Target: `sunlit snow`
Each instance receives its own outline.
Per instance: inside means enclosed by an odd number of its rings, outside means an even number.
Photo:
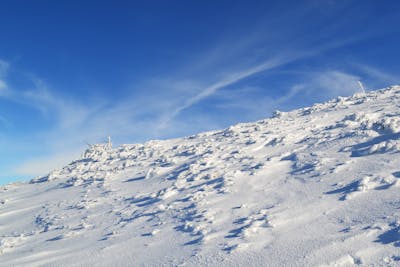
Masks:
[[[256,266],[400,266],[400,86],[394,86],[383,90],[334,99],[328,102],[289,112],[276,112],[272,118],[250,123],[239,124],[224,130],[203,133],[184,138],[127,145],[111,148],[107,145],[94,145],[85,152],[81,158],[60,169],[26,183],[16,183],[0,187],[0,266],[233,266],[237,265]]]

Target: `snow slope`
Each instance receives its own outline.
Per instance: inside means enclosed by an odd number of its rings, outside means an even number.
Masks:
[[[82,157],[62,169],[53,171],[47,176],[35,179],[28,183],[15,183],[0,188],[0,266],[271,266],[400,266],[400,85],[382,90],[335,100],[286,113],[277,112],[272,118],[252,123],[239,124],[221,131],[207,132],[185,138],[162,141],[151,141],[144,144],[124,145],[114,149],[100,144],[87,150]]]

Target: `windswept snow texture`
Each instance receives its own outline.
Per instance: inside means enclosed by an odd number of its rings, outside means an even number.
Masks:
[[[61,169],[27,183],[11,184],[0,188],[0,266],[354,266],[400,266],[400,86],[386,89],[344,98],[285,113],[277,111],[272,118],[252,123],[238,124],[225,130],[204,133],[185,138],[162,141],[151,141],[144,144],[124,145],[114,149],[99,144],[86,151],[82,158]]]

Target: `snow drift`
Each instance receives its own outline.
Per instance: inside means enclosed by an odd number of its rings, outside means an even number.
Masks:
[[[26,183],[15,183],[0,187],[0,266],[232,266],[236,265],[259,266],[400,266],[400,86],[385,89],[335,100],[290,112],[278,112],[271,118],[251,123],[238,124],[222,131],[207,132],[184,138],[121,146],[113,149],[104,145],[96,145],[87,150],[81,158],[60,169]]]

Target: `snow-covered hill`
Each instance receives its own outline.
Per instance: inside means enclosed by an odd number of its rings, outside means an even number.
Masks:
[[[93,146],[78,160],[61,169],[27,183],[15,183],[0,188],[0,266],[265,266],[400,266],[400,86],[344,98],[338,98],[326,103],[285,113],[277,112],[272,118],[252,123],[239,124],[222,131],[207,132],[185,138],[128,145],[112,148],[102,145]]]

